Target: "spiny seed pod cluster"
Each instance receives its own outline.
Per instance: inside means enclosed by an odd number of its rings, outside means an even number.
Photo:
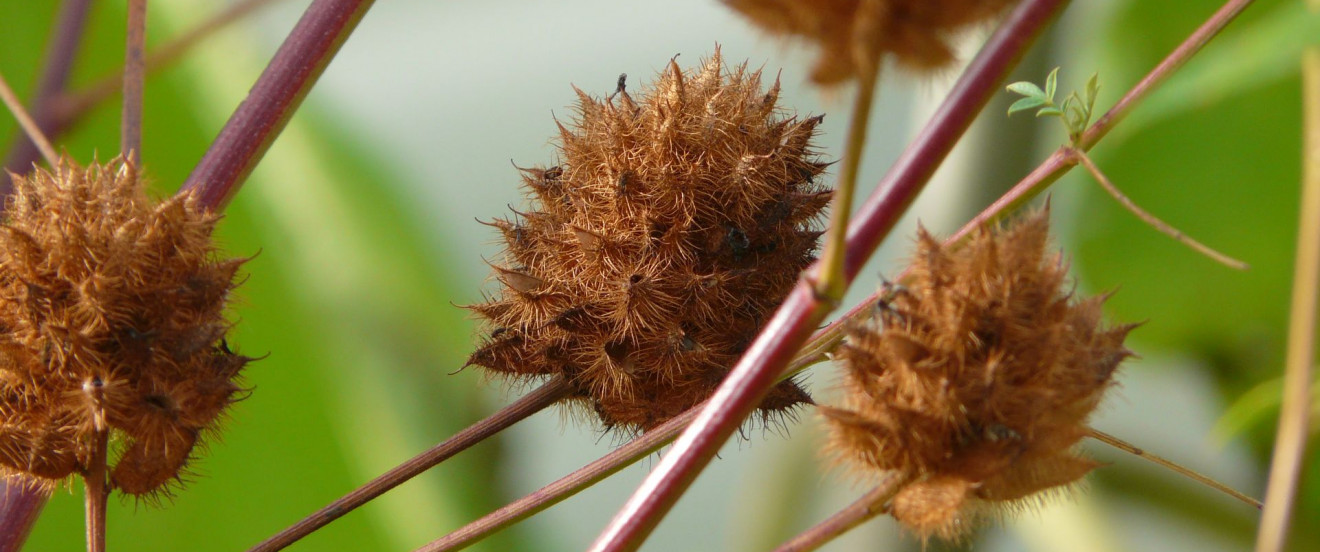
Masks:
[[[812,73],[812,79],[819,84],[838,84],[867,72],[864,68],[880,60],[881,55],[891,52],[901,64],[916,69],[931,69],[944,66],[954,59],[949,41],[958,30],[993,18],[1017,0],[723,0],[731,7],[771,34],[797,36],[817,45],[821,51]]]
[[[83,169],[62,161],[53,173],[40,169],[27,176],[16,175],[0,232],[0,466],[10,474],[24,474],[46,485],[89,470],[99,432],[109,432],[112,445],[110,483],[127,494],[153,493],[178,478],[196,445],[243,389],[234,381],[249,358],[230,352],[223,338],[230,325],[222,316],[242,259],[219,260],[210,237],[217,218],[186,197],[175,197],[156,204],[146,196],[135,168],[118,161]]]
[[[776,105],[780,84],[762,91],[759,71],[748,71],[746,64],[726,70],[717,52],[697,70],[685,73],[672,60],[655,84],[635,100],[622,86],[608,99],[595,99],[578,90],[577,119],[569,126],[560,125],[558,166],[521,170],[531,209],[512,218],[489,223],[501,230],[506,246],[505,264],[493,269],[502,286],[498,295],[470,308],[486,320],[487,337],[468,362],[517,380],[563,376],[574,388],[574,401],[591,407],[608,429],[634,432],[652,427],[707,399],[811,260],[820,234],[814,227],[831,194],[812,181],[825,169],[809,145],[821,117],[801,119],[781,115]],[[763,416],[782,412],[810,398],[795,383],[777,385],[761,408]]]
[[[1038,492],[1074,483],[1098,464],[1074,453],[1074,445],[1087,433],[1086,421],[1112,383],[1113,372],[1130,353],[1122,344],[1134,324],[1108,328],[1101,323],[1104,295],[1076,302],[1063,288],[1066,269],[1058,255],[1047,255],[1048,219],[1044,213],[1032,215],[1008,230],[983,231],[958,250],[944,247],[922,230],[906,288],[893,288],[874,319],[853,325],[838,356],[846,370],[841,408],[820,408],[830,429],[830,455],[859,475],[899,477],[903,483],[891,502],[893,516],[917,535],[956,539],[969,531],[978,517],[995,512],[996,507],[1016,507]]]

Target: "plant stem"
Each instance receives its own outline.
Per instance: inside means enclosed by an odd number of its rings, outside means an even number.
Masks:
[[[195,193],[202,205],[217,211],[222,210],[282,130],[325,68],[372,4],[374,0],[314,0],[251,89],[247,97],[231,117],[182,187],[179,193]]]
[[[875,488],[854,502],[825,520],[800,534],[776,548],[774,552],[807,552],[815,550],[855,527],[872,518],[888,511],[887,503],[894,495],[902,483],[901,478],[890,474]]]
[[[1200,483],[1212,489],[1216,490],[1257,509],[1261,509],[1261,502],[1234,489],[1186,467],[1149,452],[1114,436],[1092,428],[1088,428],[1087,436],[1135,456],[1142,458]]]
[[[92,455],[88,472],[84,475],[85,489],[85,503],[87,548],[88,552],[105,552],[106,522],[106,513],[108,494],[106,475],[108,444],[108,429],[100,428],[96,431],[92,448]]]
[[[858,88],[849,125],[838,183],[835,191],[827,240],[815,276],[815,290],[818,297],[832,305],[837,305],[842,299],[847,288],[848,281],[844,274],[844,261],[846,249],[846,233],[867,133],[878,79],[879,58],[868,62],[858,76]]]
[[[54,114],[55,100],[64,90],[83,36],[90,0],[65,0],[61,5],[52,36],[48,45],[37,87],[31,103],[31,110],[38,127],[47,135],[55,134]],[[29,172],[32,164],[43,156],[32,141],[24,135],[17,139],[6,157],[4,167],[9,171],[21,174]],[[0,170],[0,205],[13,189],[8,172]]]
[[[553,506],[630,465],[650,455],[672,441],[695,417],[706,401],[691,408],[574,472],[453,532],[422,547],[418,551],[433,552],[458,550],[470,545],[493,533]],[[796,359],[780,380],[786,379],[816,362],[818,355],[802,355]]]
[[[0,99],[12,114],[31,141],[35,143],[41,154],[52,167],[57,166],[58,158],[50,142],[44,135],[33,117],[29,114],[1,74],[0,76]]]
[[[636,550],[728,438],[759,403],[807,337],[833,306],[818,301],[809,282],[797,285],[697,417],[592,545],[592,552]],[[889,172],[849,229],[844,282],[851,281],[928,179],[981,108],[996,91],[1005,75],[1050,20],[1067,3],[1062,0],[1027,0],[1017,6],[974,59],[930,123]]]
[[[1320,48],[1311,45],[1303,53],[1303,180],[1286,364],[1284,378],[1284,394],[1261,522],[1256,545],[1257,552],[1281,551],[1286,541],[1308,434],[1311,370],[1315,357],[1317,290],[1320,286]],[[1310,4],[1312,15],[1320,13],[1320,3],[1313,0]]]
[[[143,97],[145,74],[144,58],[146,23],[147,0],[129,0],[128,5],[125,57],[125,70],[122,81],[123,105],[121,116],[121,154],[129,164],[138,165],[141,156]]]
[[[270,552],[282,549],[373,499],[433,467],[443,461],[568,396],[572,389],[564,378],[555,378],[488,417],[472,425],[432,448],[392,469],[288,528],[252,547],[249,552]]]
[[[144,70],[149,74],[176,61],[203,40],[229,25],[254,12],[259,8],[272,3],[277,0],[244,0],[227,5],[223,10],[176,37],[146,53]],[[66,92],[59,98],[58,107],[54,114],[56,125],[46,131],[54,136],[94,107],[120,91],[122,87],[124,68],[112,74],[108,75],[77,91]]]
[[[1125,208],[1151,227],[1219,263],[1234,269],[1245,270],[1249,268],[1247,263],[1228,256],[1203,244],[1142,209],[1115,186],[1094,163],[1084,151],[1068,147],[1065,152],[1073,161],[1081,164],[1101,186],[1109,194]]]

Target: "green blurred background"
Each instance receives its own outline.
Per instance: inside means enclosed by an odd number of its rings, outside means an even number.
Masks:
[[[460,367],[473,341],[471,321],[455,305],[479,300],[489,260],[500,254],[492,231],[473,222],[523,205],[510,159],[523,166],[554,163],[554,116],[571,117],[572,83],[593,95],[608,95],[622,71],[636,91],[675,54],[689,67],[720,43],[726,58],[782,73],[784,105],[801,113],[827,113],[820,149],[836,157],[848,114],[846,92],[822,93],[805,83],[805,49],[763,37],[714,1],[631,3],[598,0],[450,2],[395,0],[376,5],[225,215],[220,238],[232,256],[255,255],[233,316],[239,323],[232,341],[247,355],[271,355],[247,370],[253,396],[235,407],[222,441],[212,444],[188,486],[161,507],[112,499],[108,541],[111,550],[242,550],[513,399],[517,394]],[[1297,211],[1300,135],[1298,55],[1303,44],[1320,36],[1320,24],[1298,2],[1264,1],[1255,6],[1092,152],[1112,180],[1144,207],[1205,243],[1252,263],[1246,274],[1223,268],[1143,226],[1079,174],[1053,187],[1055,223],[1083,294],[1120,289],[1109,305],[1116,321],[1149,320],[1131,339],[1136,352],[1094,425],[1258,496],[1262,491],[1276,417]],[[297,544],[297,550],[408,550],[428,541],[601,455],[618,443],[593,425],[544,412]],[[1239,550],[1250,546],[1256,512],[1137,460],[1088,444],[1108,466],[1093,476],[1087,492],[986,530],[974,548],[985,550]],[[646,550],[764,550],[825,517],[860,493],[817,462],[818,423],[806,414],[791,435],[750,431],[750,441],[731,444],[659,529]],[[289,0],[237,24],[148,81],[143,159],[161,195],[176,189],[307,3]],[[1040,82],[1051,67],[1062,66],[1060,90],[1071,90],[1099,71],[1104,109],[1217,7],[1215,1],[1151,2],[1076,2],[1013,77]],[[850,304],[901,268],[917,219],[937,233],[948,233],[1022,176],[1065,138],[1055,121],[1002,115],[1013,97],[999,95],[856,285]],[[653,458],[478,547],[483,550],[577,550],[585,547],[654,463]],[[875,183],[940,98],[957,71],[924,78],[894,68],[886,73],[861,181]],[[58,2],[0,0],[0,70],[22,95],[31,88]],[[123,3],[98,2],[73,80],[75,88],[105,75],[120,63]],[[29,550],[77,550],[83,546],[80,484],[56,492],[29,542]],[[79,160],[109,159],[117,149],[118,107],[107,103],[59,143]],[[153,1],[148,35],[155,44],[203,19],[220,4],[198,0]],[[1320,463],[1311,460],[1297,515],[1295,550],[1320,549]],[[826,550],[920,550],[888,520],[877,520],[832,544]],[[829,402],[834,374],[822,364],[808,378],[820,401]],[[983,34],[971,33],[962,52],[970,57]],[[16,125],[0,116],[0,137],[12,137]]]

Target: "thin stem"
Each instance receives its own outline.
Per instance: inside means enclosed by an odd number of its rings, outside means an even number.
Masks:
[[[65,0],[61,5],[52,36],[47,48],[42,70],[32,102],[31,111],[38,126],[47,135],[57,135],[54,112],[55,98],[63,93],[84,33],[84,29],[91,0]],[[4,166],[9,172],[26,173],[42,154],[24,134],[13,146],[6,157]],[[0,204],[10,194],[12,184],[8,172],[0,171]]]
[[[125,69],[122,81],[123,97],[123,106],[121,116],[121,154],[129,164],[137,165],[140,158],[142,135],[143,94],[145,71],[144,53],[145,45],[147,0],[129,0],[128,7],[125,55]]]
[[[800,534],[776,548],[774,552],[807,552],[815,550],[864,522],[888,511],[888,502],[898,490],[902,481],[899,477],[890,474],[879,485],[857,500],[825,520]]]
[[[1077,149],[1069,148],[1065,151],[1070,157],[1083,165],[1104,189],[1108,193],[1125,208],[1144,222],[1164,234],[1221,264],[1239,270],[1245,270],[1249,268],[1247,263],[1226,255],[1205,245],[1142,209],[1115,186],[1094,163],[1085,152]]]
[[[180,193],[195,193],[202,205],[218,211],[223,209],[279,134],[336,53],[375,0],[314,0],[251,89],[247,97],[231,117],[181,188]]]
[[[462,549],[504,528],[542,511],[564,500],[657,451],[677,437],[678,433],[692,421],[705,403],[703,402],[670,419],[602,457],[564,477],[457,530],[418,549],[427,552],[449,551]],[[816,358],[804,355],[797,358],[780,380],[786,379],[816,362]]]
[[[1261,509],[1261,502],[1234,489],[1197,472],[1135,446],[1119,438],[1093,428],[1088,428],[1087,436],[1130,454],[1147,460],[1225,494],[1257,509]]]
[[[1149,94],[1198,52],[1225,27],[1253,2],[1253,0],[1228,0],[1158,65],[1127,93],[1083,134],[1079,142],[1079,149],[1088,151]]]
[[[879,59],[871,60],[858,75],[858,87],[847,137],[837,187],[835,191],[828,234],[816,276],[815,289],[818,296],[834,305],[842,300],[848,283],[844,273],[844,261],[846,249],[846,233],[867,133],[878,79]]]
[[[394,468],[286,529],[251,548],[249,552],[270,552],[284,548],[362,505],[435,466],[441,462],[568,396],[572,387],[562,378],[555,378],[488,417],[456,434],[443,442]]]
[[[688,429],[680,437],[592,545],[593,552],[636,550],[696,477],[771,388],[786,365],[833,306],[817,300],[812,285],[803,281],[793,290]],[[933,119],[891,170],[849,228],[844,282],[850,281],[879,244],[989,98],[999,90],[999,83],[1043,28],[1065,4],[1064,0],[1027,0],[1017,6],[969,66]]]
[[[36,122],[23,106],[4,77],[0,74],[0,98],[12,114],[31,141],[35,143],[47,163],[53,167],[57,165],[57,156],[48,138],[44,135]]]
[[[254,12],[259,8],[272,3],[277,0],[244,0],[226,6],[223,10],[176,37],[146,53],[144,72],[148,74],[167,66],[181,58],[185,53],[202,41],[229,25]],[[65,93],[60,99],[56,119],[63,123],[56,128],[66,126],[121,90],[125,68],[96,81],[78,91]]]
[[[1274,552],[1282,550],[1286,541],[1308,434],[1311,372],[1315,354],[1317,291],[1320,286],[1320,48],[1313,46],[1306,49],[1303,55],[1303,183],[1290,319],[1288,348],[1284,380],[1284,394],[1265,499],[1265,506],[1257,537],[1256,552]],[[1320,13],[1320,2],[1311,1],[1312,14]]]
[[[659,450],[674,439],[678,434],[697,415],[697,408],[692,408],[656,427],[635,439],[570,474],[463,527],[417,549],[417,552],[439,552],[460,550],[494,533],[544,510],[566,499]]]
[[[91,465],[84,476],[85,488],[85,504],[87,547],[88,552],[105,552],[106,522],[106,512],[108,499],[107,472],[108,431],[103,428],[97,430],[93,439]]]

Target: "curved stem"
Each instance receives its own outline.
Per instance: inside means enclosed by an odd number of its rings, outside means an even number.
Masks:
[[[1088,428],[1087,436],[1130,454],[1147,460],[1200,483],[1212,489],[1222,492],[1231,497],[1257,509],[1261,508],[1260,502],[1224,484],[1174,462],[1146,451],[1112,435],[1092,428]]]
[[[888,511],[888,502],[894,495],[902,483],[899,477],[890,475],[872,490],[827,519],[800,534],[776,548],[774,552],[807,552],[815,550],[864,522]]]
[[[222,210],[279,134],[336,53],[372,4],[374,0],[314,0],[251,89],[247,97],[231,117],[181,188],[179,193],[195,193],[202,205],[217,211]]]
[[[1234,269],[1245,270],[1249,268],[1249,264],[1224,254],[1198,241],[1141,208],[1114,185],[1084,151],[1068,147],[1065,152],[1069,157],[1082,165],[1111,197],[1130,212],[1157,231],[1164,234],[1219,263]]]
[[[594,552],[636,550],[775,382],[785,365],[832,307],[816,299],[813,288],[805,282],[798,285],[762,331],[695,420],[653,470],[590,548]],[[1018,5],[971,63],[930,123],[891,169],[849,229],[844,281],[850,281],[893,226],[989,98],[998,91],[1000,82],[1048,22],[1063,8],[1065,0],[1028,0]]]
[[[571,390],[565,379],[555,378],[488,417],[456,434],[443,442],[394,468],[286,529],[251,548],[249,552],[269,552],[282,549],[386,492],[433,467],[443,461],[568,396]]]

